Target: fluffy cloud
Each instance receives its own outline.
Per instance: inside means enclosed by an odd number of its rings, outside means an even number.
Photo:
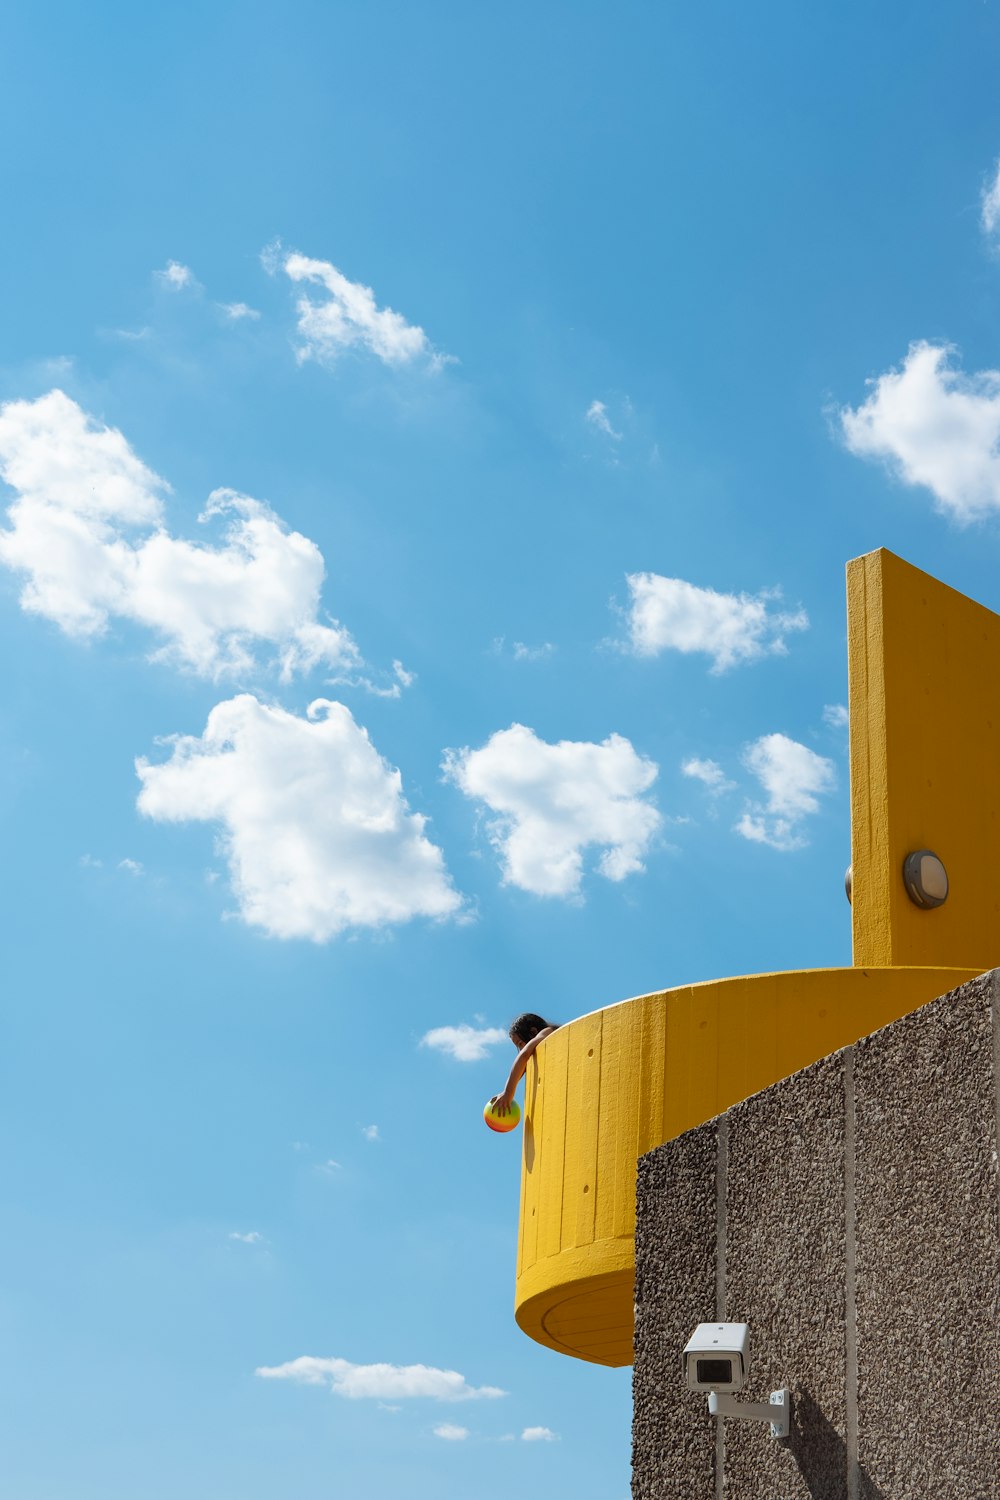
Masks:
[[[380,1140],[380,1132],[378,1124],[371,1124],[360,1128],[361,1132],[365,1139],[370,1142],[376,1142]]]
[[[455,1026],[442,1026],[429,1031],[420,1039],[420,1046],[440,1051],[461,1062],[472,1062],[479,1061],[486,1057],[493,1046],[508,1040],[506,1030],[493,1027],[473,1027],[465,1022]]]
[[[468,796],[484,802],[498,817],[490,826],[490,837],[501,856],[504,882],[543,896],[573,896],[581,887],[584,848],[595,845],[604,849],[597,868],[604,877],[616,881],[643,869],[642,857],[661,824],[660,812],[643,797],[659,773],[656,764],[638,754],[627,739],[614,734],[601,743],[563,741],[549,745],[524,725],[516,724],[493,735],[483,748],[446,753],[444,774]]]
[[[435,361],[434,351],[422,328],[408,324],[403,316],[389,308],[378,308],[372,288],[350,281],[330,262],[292,253],[284,256],[280,263],[286,275],[295,283],[309,283],[323,288],[328,295],[321,301],[304,294],[297,302],[300,359],[314,358],[329,363],[345,350],[356,347],[368,350],[390,365],[402,365],[422,358]]]
[[[901,369],[893,369],[871,382],[870,396],[856,409],[844,408],[839,415],[847,449],[862,458],[883,460],[903,483],[931,490],[939,509],[963,524],[979,519],[1000,508],[1000,370],[984,370],[968,376],[950,364],[954,352],[947,346],[918,341],[911,345]]]
[[[755,660],[767,654],[786,654],[784,633],[808,628],[808,617],[802,609],[791,613],[771,609],[781,596],[777,591],[766,591],[756,595],[723,593],[652,573],[640,573],[627,576],[631,599],[628,619],[632,648],[640,656],[655,656],[667,648],[685,653],[702,652],[712,657],[712,672],[720,673],[735,665]]]
[[[193,273],[190,268],[174,260],[170,260],[165,268],[155,273],[157,278],[161,284],[171,290],[178,291],[197,284]]]
[[[304,719],[245,694],[215,705],[202,736],[174,736],[169,761],[155,765],[142,758],[135,763],[142,786],[137,805],[146,816],[164,822],[204,821],[216,824],[243,920],[273,936],[326,941],[345,929],[399,923],[418,915],[442,918],[456,913],[462,902],[450,883],[440,850],[424,836],[425,818],[408,810],[399,773],[382,759],[344,704],[317,699]]]
[[[268,645],[285,678],[320,664],[342,668],[358,665],[358,651],[347,630],[317,619],[325,565],[317,545],[297,532],[289,532],[266,504],[223,488],[212,493],[200,521],[222,523],[222,545],[205,545],[170,536],[163,523],[163,498],[170,486],[140,461],[120,432],[95,421],[60,390],[33,401],[14,401],[0,407],[0,476],[17,495],[7,512],[9,529],[0,530],[0,562],[25,575],[21,607],[50,619],[68,634],[84,637],[100,634],[114,616],[148,627],[163,643],[155,654],[210,678],[254,668],[257,647]]]
[[[444,1423],[436,1426],[433,1430],[435,1436],[446,1441],[464,1441],[470,1436],[468,1428],[449,1423]]]
[[[615,441],[621,440],[622,434],[614,429],[608,416],[606,404],[598,400],[594,400],[586,411],[586,419],[588,423]]]
[[[234,1231],[229,1234],[229,1239],[251,1245],[262,1243],[263,1237],[259,1231],[252,1230],[245,1233]]]
[[[735,828],[745,838],[785,851],[803,847],[806,842],[801,830],[802,820],[819,809],[818,797],[833,790],[837,784],[834,763],[779,732],[762,737],[746,747],[743,758],[745,766],[757,778],[766,794],[766,803],[749,805]]]
[[[832,728],[840,728],[847,727],[849,723],[849,715],[847,707],[841,704],[829,704],[823,706],[822,719],[825,724]]]
[[[537,1441],[545,1441],[550,1442],[558,1440],[557,1435],[549,1428],[542,1426],[533,1426],[524,1428],[521,1435],[522,1441],[530,1442]]]
[[[360,1365],[341,1359],[304,1356],[275,1367],[258,1367],[255,1373],[264,1379],[284,1379],[303,1384],[327,1386],[333,1394],[350,1399],[394,1400],[423,1398],[447,1402],[459,1402],[481,1399],[494,1399],[504,1396],[507,1392],[491,1386],[472,1387],[459,1372],[439,1369],[421,1364],[402,1366],[383,1363]]]
[[[681,770],[684,775],[700,781],[714,795],[719,795],[734,788],[736,784],[727,778],[722,768],[711,759],[690,758],[682,763]]]

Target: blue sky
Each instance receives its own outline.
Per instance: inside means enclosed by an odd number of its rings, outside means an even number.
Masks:
[[[850,963],[843,562],[881,544],[999,609],[1000,223],[997,7],[958,5],[391,5],[20,6],[4,18],[0,335],[0,609],[4,634],[0,804],[6,861],[0,1097],[5,1185],[0,1254],[4,1492],[20,1500],[264,1500],[301,1492],[443,1500],[532,1483],[586,1500],[623,1500],[628,1491],[629,1375],[564,1360],[523,1338],[511,1318],[520,1138],[488,1134],[479,1117],[513,1055],[494,1034],[524,1007],[564,1020],[629,995],[732,973]]]

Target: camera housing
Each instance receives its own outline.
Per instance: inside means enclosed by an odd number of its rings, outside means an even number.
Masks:
[[[745,1323],[704,1323],[698,1325],[685,1348],[683,1356],[685,1381],[690,1390],[698,1392],[733,1393],[742,1390],[749,1375],[749,1326]]]

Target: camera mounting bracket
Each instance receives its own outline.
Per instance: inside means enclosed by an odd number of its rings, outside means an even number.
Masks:
[[[713,1391],[708,1394],[708,1405],[710,1414],[719,1418],[732,1417],[739,1420],[769,1422],[771,1438],[785,1438],[789,1436],[791,1412],[791,1392],[787,1387],[771,1392],[769,1402],[739,1402],[731,1394],[719,1394]]]

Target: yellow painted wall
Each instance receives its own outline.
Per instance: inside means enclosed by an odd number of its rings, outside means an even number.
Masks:
[[[853,960],[856,965],[973,965],[980,971],[1000,965],[1000,663],[1000,617],[883,549],[848,563],[849,700],[851,752],[853,908]],[[907,852],[928,847],[941,857],[949,874],[950,896],[941,908],[921,911],[907,897],[900,870]]]
[[[543,1344],[594,1362],[620,1366],[631,1362],[636,1170],[638,1156],[744,1098],[891,1021],[973,976],[975,969],[901,969],[880,971],[855,968],[781,973],[707,982],[630,1000],[587,1015],[559,1029],[540,1046],[526,1076],[521,1204],[515,1315],[521,1328]]]

